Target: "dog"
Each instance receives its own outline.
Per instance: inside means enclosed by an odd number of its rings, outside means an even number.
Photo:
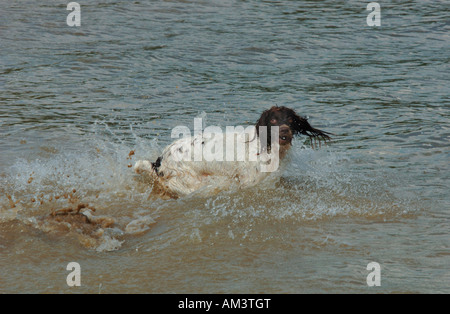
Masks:
[[[330,140],[332,134],[312,127],[305,118],[296,114],[294,110],[283,106],[275,106],[264,111],[254,126],[237,128],[229,132],[220,132],[208,133],[204,132],[191,136],[186,136],[173,142],[164,149],[160,157],[154,163],[144,159],[137,161],[134,167],[135,173],[148,173],[153,180],[153,193],[165,198],[177,198],[181,196],[185,196],[202,189],[213,188],[214,191],[220,190],[234,184],[242,188],[256,185],[272,173],[277,171],[280,163],[285,157],[291,147],[294,136],[302,134],[308,136],[312,143]]]

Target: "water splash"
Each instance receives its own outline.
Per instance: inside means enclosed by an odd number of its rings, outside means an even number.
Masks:
[[[97,122],[93,126],[91,132],[82,139],[83,149],[51,149],[46,157],[32,156],[18,159],[8,171],[0,176],[0,222],[17,220],[46,232],[75,232],[83,246],[101,251],[115,250],[121,247],[127,237],[146,233],[157,225],[159,217],[172,217],[174,231],[188,234],[190,240],[201,241],[203,229],[212,226],[227,229],[226,235],[234,239],[248,238],[257,228],[269,224],[300,223],[333,219],[337,217],[355,217],[388,220],[403,215],[413,214],[418,207],[410,200],[392,192],[401,183],[387,172],[369,173],[355,163],[355,159],[349,152],[341,152],[331,146],[316,150],[302,144],[301,140],[296,141],[281,172],[255,187],[242,189],[234,185],[217,193],[206,194],[201,191],[176,201],[150,200],[151,183],[135,175],[130,166],[137,159],[156,159],[161,149],[156,139],[149,140],[141,135],[130,125],[124,135],[109,127],[107,122]],[[76,210],[80,203],[89,208],[95,208],[95,212],[86,211],[81,213],[93,225],[88,228],[81,227],[75,216],[68,220],[49,219],[49,215],[62,209]],[[185,224],[183,228],[176,227],[177,223]],[[174,234],[173,239],[179,239],[180,234]],[[101,222],[110,221],[109,226]],[[223,184],[219,177],[217,184]],[[182,213],[182,219],[176,217]]]
[[[152,141],[145,141],[138,138],[133,146],[113,133],[106,123],[95,123],[92,132],[83,138],[83,148],[65,149],[61,147],[52,150],[45,156],[29,156],[20,158],[0,176],[0,222],[17,221],[47,232],[60,232],[64,229],[68,232],[75,232],[84,246],[102,251],[117,250],[124,241],[119,238],[148,231],[154,222],[154,208],[142,209],[142,205],[147,203],[148,194],[152,187],[136,179],[131,167],[135,155],[146,155],[157,151],[156,143]],[[95,213],[77,209],[81,204],[92,209],[96,209]],[[103,223],[110,220],[108,226]],[[63,220],[62,213],[67,214]]]

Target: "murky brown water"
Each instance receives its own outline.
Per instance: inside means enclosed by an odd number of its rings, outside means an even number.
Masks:
[[[365,23],[368,12],[359,1],[171,1],[82,3],[82,27],[72,29],[65,24],[67,3],[63,1],[18,1],[0,3],[0,153],[0,293],[335,293],[450,292],[449,207],[448,187],[450,174],[448,76],[449,27],[442,1],[412,1],[406,5],[382,3],[382,28],[369,28]],[[135,175],[130,167],[137,159],[154,159],[171,140],[170,131],[179,124],[192,128],[195,116],[204,117],[208,126],[247,125],[255,123],[261,112],[274,104],[285,105],[310,118],[311,124],[337,135],[329,146],[314,151],[297,138],[282,178],[245,190],[230,189],[213,195],[196,194],[175,200],[149,199],[151,184],[144,178]],[[381,267],[381,287],[367,287],[368,262],[378,262]],[[68,263],[77,262],[81,268],[81,287],[67,286]]]

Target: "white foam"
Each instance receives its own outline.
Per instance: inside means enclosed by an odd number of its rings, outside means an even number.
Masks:
[[[101,239],[101,243],[97,246],[95,250],[98,252],[109,252],[114,251],[120,249],[124,241],[121,241],[111,237],[107,235],[103,235]]]
[[[150,216],[144,216],[133,220],[129,223],[128,223],[124,229],[125,232],[129,234],[135,234],[142,233],[150,229],[152,225],[156,223],[156,221]]]

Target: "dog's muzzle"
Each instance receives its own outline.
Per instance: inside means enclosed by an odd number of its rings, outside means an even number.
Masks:
[[[288,126],[284,124],[279,127],[279,144],[282,145],[290,144],[292,140],[293,136],[292,132],[289,126]]]

